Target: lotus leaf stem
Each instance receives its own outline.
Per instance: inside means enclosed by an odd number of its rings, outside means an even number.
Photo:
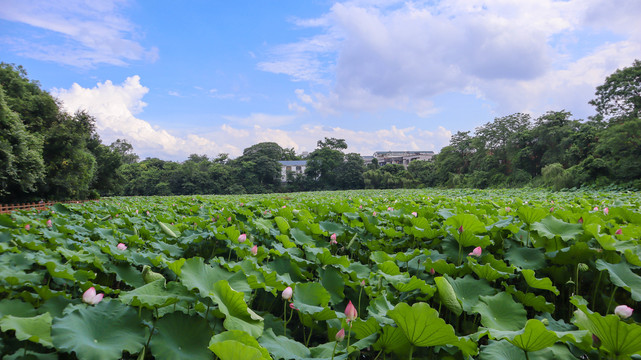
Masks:
[[[617,288],[618,287],[613,284],[613,289],[610,296],[608,303],[607,309],[606,310],[606,314],[610,313],[610,309],[611,307],[612,301],[614,297]]]

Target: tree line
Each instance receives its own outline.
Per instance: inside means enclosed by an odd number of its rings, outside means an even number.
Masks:
[[[595,107],[595,114],[586,120],[574,119],[569,111],[550,111],[535,119],[527,114],[519,113],[497,118],[473,131],[457,132],[432,161],[412,161],[407,168],[393,164],[379,166],[376,160],[366,165],[359,154],[345,152],[348,146],[344,139],[326,138],[317,142],[317,148],[306,157],[307,165],[304,174],[288,174],[286,183],[281,183],[281,160],[300,160],[292,148],[283,148],[272,142],[260,143],[245,149],[242,155],[234,159],[223,153],[214,157],[192,154],[183,162],[166,161],[156,158],[140,160],[126,140],[120,139],[108,145],[103,144],[95,128],[95,119],[84,111],[68,114],[62,110],[59,101],[43,90],[37,81],[29,80],[24,67],[0,63],[0,202],[96,198],[100,196],[143,195],[231,194],[373,188],[460,187],[503,187],[546,186],[558,189],[591,185],[600,187],[614,184],[641,190],[641,61],[635,60],[632,66],[615,71],[598,87],[590,104]]]

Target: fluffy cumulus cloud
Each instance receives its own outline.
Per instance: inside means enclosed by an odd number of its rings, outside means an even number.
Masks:
[[[234,157],[242,154],[243,149],[260,142],[277,142],[281,147],[294,148],[297,152],[314,151],[317,141],[327,137],[344,138],[350,146],[348,151],[367,155],[379,150],[399,149],[420,150],[437,150],[448,143],[452,132],[440,126],[436,131],[426,131],[414,127],[402,128],[391,127],[387,129],[355,131],[338,127],[325,127],[318,125],[301,125],[292,130],[282,130],[279,126],[296,120],[296,115],[274,115],[259,113],[252,114],[246,117],[230,116],[223,117],[227,122],[198,132],[198,134],[176,134],[153,125],[153,120],[145,120],[143,110],[147,104],[142,99],[150,90],[141,84],[139,76],[131,76],[119,85],[109,81],[98,83],[94,88],[85,88],[75,83],[68,89],[53,89],[50,93],[62,101],[64,109],[71,113],[81,110],[87,112],[95,118],[97,131],[105,143],[110,143],[119,138],[128,140],[134,147],[134,151],[144,158],[150,156],[181,161],[186,159],[190,153],[203,154],[213,157],[220,153],[227,153]]]
[[[47,61],[51,61],[79,67],[92,67],[98,64],[125,65],[132,60],[155,61],[158,56],[158,50],[154,47],[147,48],[140,43],[140,32],[121,13],[127,2],[123,0],[84,1],[80,0],[51,0],[47,1],[29,0],[3,0],[0,9],[0,18],[5,20],[30,26],[30,30],[11,38],[1,38],[0,42],[23,56]]]
[[[384,1],[353,1],[334,4],[328,13],[317,19],[298,20],[296,25],[320,28],[319,35],[274,48],[272,57],[259,64],[259,69],[289,75],[295,81],[307,80],[316,84],[330,84],[323,90],[318,90],[313,94],[298,94],[301,106],[311,105],[324,112],[373,110],[395,108],[427,116],[437,111],[430,102],[430,97],[449,92],[471,93],[497,104],[497,112],[524,111],[523,106],[534,112],[553,110],[560,106],[576,106],[578,113],[588,113],[587,103],[597,85],[603,82],[605,76],[620,67],[629,66],[641,50],[641,32],[634,26],[641,14],[641,1],[623,0],[615,5],[606,0],[525,0],[521,1],[489,0],[443,0],[410,2]],[[596,35],[612,39],[605,45],[586,45],[586,36]],[[579,47],[583,48],[580,54],[575,50]]]

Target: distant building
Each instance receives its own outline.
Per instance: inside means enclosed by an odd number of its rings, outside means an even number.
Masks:
[[[415,160],[431,161],[434,155],[435,155],[433,151],[376,151],[373,157],[377,159],[378,163],[380,166],[388,164],[398,164],[402,165],[406,168],[408,167],[409,163]]]
[[[281,181],[286,183],[287,179],[287,173],[290,172],[296,174],[304,174],[307,163],[307,160],[298,160],[294,161],[278,161],[281,165]]]

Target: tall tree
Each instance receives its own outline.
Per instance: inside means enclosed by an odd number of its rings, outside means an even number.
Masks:
[[[617,70],[612,74],[606,78],[605,83],[597,87],[595,94],[596,98],[590,101],[590,104],[596,107],[597,113],[607,119],[639,118],[641,114],[641,60],[634,60],[632,66]]]
[[[336,178],[334,172],[344,161],[344,153],[340,150],[348,148],[345,139],[325,138],[325,141],[317,141],[317,149],[310,153],[307,159],[307,166],[305,172],[307,177],[315,181],[317,189],[334,189],[338,188],[338,183]]]

